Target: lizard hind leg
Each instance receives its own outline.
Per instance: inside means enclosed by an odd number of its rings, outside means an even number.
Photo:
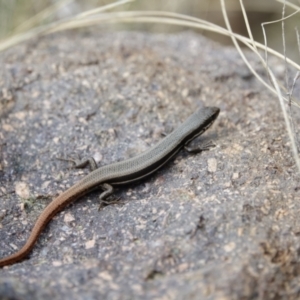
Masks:
[[[120,199],[113,196],[112,195],[114,190],[113,191],[113,187],[109,184],[105,183],[103,185],[102,183],[100,187],[104,190],[100,195],[99,198],[100,201],[98,210],[100,210],[103,206],[104,205],[114,204],[118,202]],[[106,201],[105,199],[107,199],[112,196],[113,197],[112,198],[112,199]]]
[[[94,158],[92,157],[84,157],[83,159],[79,159],[79,157],[75,158],[56,158],[63,161],[68,161],[74,163],[75,168],[84,168],[87,166],[89,166],[91,171],[93,171],[97,169],[97,165]]]

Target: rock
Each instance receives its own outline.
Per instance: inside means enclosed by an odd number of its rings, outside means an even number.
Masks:
[[[0,59],[0,95],[2,100],[0,125],[1,163],[0,171],[1,195],[0,257],[4,257],[23,245],[38,215],[53,198],[83,177],[89,170],[73,170],[68,162],[57,160],[56,157],[99,156],[102,165],[125,159],[143,151],[160,140],[165,128],[174,128],[200,105],[221,107],[220,117],[201,140],[211,140],[217,146],[208,151],[193,156],[181,151],[174,161],[145,181],[115,191],[120,203],[105,206],[98,212],[98,191],[83,197],[57,215],[42,234],[28,260],[0,270],[0,299],[297,299],[299,276],[299,228],[300,188],[278,100],[258,82],[247,69],[234,48],[221,46],[196,34],[184,33],[171,35],[128,32],[121,33],[90,31],[81,33],[67,32],[33,40],[2,53]],[[22,182],[31,193],[28,199],[21,199],[14,191],[15,182]],[[261,75],[264,71],[253,53],[247,53],[247,57]],[[26,213],[19,207],[22,202],[31,203],[25,207]],[[72,222],[65,222],[65,216],[72,216]]]

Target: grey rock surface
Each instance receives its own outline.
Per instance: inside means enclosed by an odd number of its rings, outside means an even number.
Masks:
[[[86,33],[70,32],[33,40],[2,53],[0,59],[0,258],[10,254],[24,244],[37,217],[51,200],[85,175],[89,170],[74,170],[71,163],[58,160],[57,157],[94,156],[100,166],[134,156],[160,140],[162,133],[172,130],[199,106],[219,106],[221,113],[215,124],[200,141],[212,140],[216,146],[209,151],[196,155],[180,152],[177,158],[149,179],[116,191],[119,202],[104,207],[98,212],[98,191],[84,196],[55,217],[41,236],[28,260],[0,270],[0,299],[239,299],[298,299],[300,295],[299,281],[300,187],[283,120],[277,99],[254,78],[233,48],[221,46],[195,34],[187,33],[172,35],[136,33],[104,33],[93,31]],[[248,58],[261,75],[265,72],[253,54],[249,53]],[[284,73],[279,70],[276,75],[283,78]]]

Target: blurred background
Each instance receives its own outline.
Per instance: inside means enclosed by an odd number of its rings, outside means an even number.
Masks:
[[[0,0],[0,40],[4,40],[7,37],[15,34],[21,30],[28,29],[32,26],[31,18],[35,16],[39,23],[34,23],[34,26],[43,24],[59,19],[73,16],[81,12],[113,2],[106,0]],[[224,26],[224,24],[219,0],[139,0],[119,7],[118,10],[154,10],[175,12],[207,20],[219,25]],[[283,4],[273,0],[243,0],[245,6],[255,40],[262,43],[264,41],[262,32],[261,23],[277,20],[282,17],[283,9]],[[298,35],[297,28],[300,18],[299,13],[285,21],[285,34],[287,55],[299,64],[299,48],[297,43]],[[240,7],[239,0],[226,0],[226,7],[231,23],[233,30],[237,33],[248,36]],[[188,29],[177,26],[152,24],[127,24],[117,25],[118,29],[151,31],[152,32],[174,32]],[[278,23],[267,25],[266,30],[268,41],[268,46],[283,54],[282,29],[282,22]],[[220,42],[226,44],[231,44],[231,40],[224,36],[203,31],[198,31],[202,34]],[[295,11],[286,6],[285,11],[285,16]],[[292,0],[291,3],[299,4],[299,0]]]

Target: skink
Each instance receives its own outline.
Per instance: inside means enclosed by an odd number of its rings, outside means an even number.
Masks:
[[[104,189],[104,192],[100,195],[100,199],[104,199],[113,192],[113,186],[121,185],[135,182],[146,177],[156,171],[164,165],[181,149],[187,146],[190,142],[209,128],[218,116],[220,110],[216,107],[205,107],[198,110],[176,129],[157,144],[152,147],[148,150],[132,158],[105,166],[96,169],[87,175],[77,183],[64,192],[56,198],[46,207],[37,220],[25,245],[17,252],[0,260],[0,267],[10,265],[22,260],[29,254],[42,231],[52,218],[67,205],[84,195],[98,188]],[[199,152],[202,148],[193,148],[191,152]]]

